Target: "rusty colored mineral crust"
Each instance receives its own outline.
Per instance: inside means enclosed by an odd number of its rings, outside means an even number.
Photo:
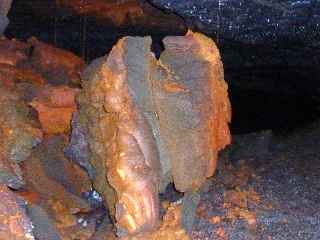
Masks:
[[[19,198],[4,185],[0,184],[0,200],[1,198],[0,205],[0,239],[7,240],[35,240],[34,236],[32,232],[33,226],[30,220],[27,215],[23,205],[24,205],[23,200]]]
[[[133,237],[126,237],[120,239],[122,240],[190,240],[190,238],[182,226],[182,208],[181,204],[173,203],[168,206],[168,207],[164,216],[160,227],[155,231],[144,233],[139,234]]]
[[[20,100],[18,95],[15,91],[10,91],[5,88],[0,87],[0,160],[1,164],[0,177],[0,181],[15,189],[21,187],[23,183],[21,172],[18,164],[26,159],[31,154],[32,148],[41,142],[42,138],[42,132],[34,126],[35,124],[30,120],[29,111],[26,104]]]
[[[83,89],[77,100],[80,107],[76,122],[72,123],[75,134],[72,134],[71,143],[67,151],[69,156],[89,170],[91,165],[96,169],[94,182],[95,188],[104,195],[111,213],[115,218],[120,230],[124,230],[131,235],[156,229],[158,219],[158,193],[164,190],[168,183],[173,181],[177,190],[182,192],[197,191],[208,177],[212,176],[215,172],[218,151],[230,142],[229,124],[231,113],[226,84],[223,77],[223,69],[218,50],[212,40],[200,34],[189,32],[185,37],[168,37],[164,40],[165,50],[158,61],[151,52],[151,38],[127,37],[120,40],[107,57],[96,60],[86,69],[82,83]],[[81,142],[72,138],[81,136]],[[84,151],[83,159],[79,151]]]
[[[30,104],[38,112],[39,120],[43,129],[44,133],[49,134],[57,134],[66,133],[70,130],[72,114],[76,109],[75,96],[79,89],[72,88],[65,86],[54,86],[46,85],[38,91],[36,98],[34,98]]]

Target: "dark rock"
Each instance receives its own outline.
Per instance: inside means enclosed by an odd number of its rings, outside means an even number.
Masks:
[[[174,0],[150,0],[150,2],[163,9],[174,12],[183,17],[191,23],[191,27],[195,25],[200,30],[210,34],[215,34],[217,38],[230,39],[244,43],[264,43],[272,41],[277,41],[281,39],[291,39],[307,41],[310,45],[319,46],[320,22],[320,1],[303,1],[291,0],[281,1],[247,0],[226,0],[207,0],[203,1],[189,0],[184,1]]]
[[[28,4],[32,8],[34,15],[44,18],[52,18],[52,12],[55,11],[58,17],[65,18],[76,16],[81,16],[89,19],[93,19],[100,24],[118,28],[138,27],[151,30],[152,29],[159,32],[166,31],[171,34],[178,33],[182,34],[186,32],[186,27],[184,21],[177,15],[170,13],[161,11],[145,1],[141,2],[137,0],[108,1],[100,0],[90,0],[86,2],[82,2],[81,0],[61,0],[56,4],[49,0],[31,0]]]
[[[53,180],[62,185],[70,192],[80,197],[85,193],[91,191],[91,183],[85,171],[86,170],[81,169],[77,164],[71,161],[64,156],[63,150],[67,143],[67,139],[62,135],[56,135],[45,140],[43,145],[42,152],[42,163],[45,174]]]
[[[45,211],[44,209],[43,209],[39,206],[32,204],[33,205],[29,205],[27,209],[27,213],[32,222],[34,227],[33,231],[36,238],[36,239],[41,240],[61,240],[60,236],[53,222],[49,217]]]
[[[88,173],[91,179],[94,179],[96,175],[96,171],[90,162],[90,152],[88,141],[86,137],[87,136],[86,129],[79,122],[78,118],[78,114],[76,111],[73,115],[72,120],[72,129],[70,141],[69,145],[66,147],[64,151],[66,156],[73,161],[78,164],[85,169]]]
[[[182,225],[186,231],[187,233],[191,233],[193,228],[193,226],[196,220],[196,210],[200,201],[200,193],[198,192],[186,192],[182,200],[182,217],[181,222],[182,220]]]
[[[48,144],[48,140],[37,147],[32,153],[28,160],[24,164],[23,168],[25,173],[26,187],[27,189],[31,189],[37,193],[40,197],[40,199],[44,200],[43,204],[46,210],[50,209],[59,217],[63,218],[65,214],[67,218],[78,211],[88,211],[90,208],[89,203],[80,197],[81,193],[76,189],[76,184],[70,183],[70,176],[63,174],[64,170],[67,174],[63,161],[68,160],[63,158],[63,146],[59,145],[59,141],[55,142],[51,141],[52,146]],[[61,172],[55,173],[53,169]],[[52,210],[52,209],[56,208],[56,210]]]

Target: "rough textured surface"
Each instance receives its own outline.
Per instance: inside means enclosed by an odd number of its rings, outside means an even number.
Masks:
[[[80,80],[80,74],[83,69],[85,65],[84,61],[79,57],[72,53],[52,46],[48,44],[42,42],[33,37],[28,40],[28,42],[33,48],[31,55],[31,63],[34,68],[43,74],[43,76],[47,79],[49,83],[54,84],[73,84],[78,85]]]
[[[83,89],[78,99],[80,110],[73,125],[71,144],[66,150],[67,155],[91,172],[91,164],[95,169],[94,187],[105,197],[111,212],[115,217],[120,227],[134,234],[156,226],[158,215],[158,191],[163,191],[167,184],[173,180],[176,188],[181,192],[197,190],[214,172],[217,159],[217,152],[230,142],[228,124],[230,120],[230,105],[227,93],[227,86],[223,78],[223,70],[218,51],[212,41],[201,35],[190,32],[184,37],[167,37],[164,42],[166,48],[158,62],[151,52],[151,39],[128,37],[120,40],[107,57],[96,60],[89,66],[84,75]]]
[[[64,157],[63,150],[65,146],[66,138],[60,135],[47,138],[33,152],[27,161],[24,162],[23,167],[24,176],[26,183],[26,193],[21,195],[31,204],[30,213],[37,225],[36,234],[43,236],[50,236],[55,237],[59,236],[63,240],[79,239],[84,240],[90,239],[94,232],[97,218],[90,218],[89,212],[92,210],[91,204],[84,198],[85,194],[91,191],[91,183],[88,177],[83,170],[76,166],[69,160]],[[84,215],[89,214],[88,220],[82,222],[78,221],[80,214]],[[36,194],[36,198],[30,197],[31,192]],[[42,229],[42,226],[48,230],[47,232]]]
[[[1,135],[0,144],[1,176],[0,178],[2,182],[13,188],[19,188],[22,184],[22,172],[17,164],[23,161],[31,154],[32,148],[41,142],[42,138],[42,133],[38,128],[34,127],[34,123],[30,120],[29,111],[25,103],[20,100],[17,93],[0,87],[0,135]]]
[[[107,59],[102,59],[93,63],[86,72],[83,84],[84,90],[79,97],[80,111],[80,122],[86,126],[88,132],[91,155],[91,161],[97,171],[95,182],[96,189],[103,194],[108,203],[111,213],[115,213],[119,226],[130,233],[134,233],[154,227],[158,220],[158,194],[159,168],[155,143],[150,127],[130,95],[130,91],[128,87],[126,66],[123,57],[123,53],[126,43],[123,39],[113,50]],[[107,179],[116,192],[116,196],[112,196],[114,190],[107,186]]]
[[[212,40],[196,33],[189,32],[185,37],[168,37],[164,39],[165,51],[161,54],[160,61],[161,69],[158,74],[168,74],[154,81],[154,94],[157,116],[159,117],[160,137],[163,141],[165,150],[168,154],[170,164],[174,183],[177,190],[184,192],[198,189],[204,182],[206,178],[212,176],[215,171],[218,151],[230,143],[230,135],[228,125],[231,119],[231,109],[227,91],[227,87],[223,77],[223,69],[219,53]],[[156,72],[153,76],[157,76]]]
[[[40,207],[36,205],[29,205],[27,209],[28,216],[29,216],[34,226],[33,232],[36,239],[43,240],[47,239],[54,240],[61,240],[58,231],[54,225],[53,221],[52,221],[44,210]]]
[[[49,134],[56,134],[65,133],[69,132],[71,125],[71,120],[73,112],[76,110],[75,95],[80,90],[71,88],[64,86],[53,86],[47,85],[40,89],[37,94],[36,98],[34,98],[30,104],[38,113],[38,117],[42,127],[44,133]]]
[[[190,239],[188,235],[182,227],[182,219],[181,208],[182,208],[180,203],[172,203],[166,208],[166,212],[163,218],[163,222],[162,222],[160,227],[155,231],[147,233],[140,234],[134,237],[122,238],[124,240],[178,240],[176,239],[183,240],[188,240]]]
[[[21,69],[11,65],[7,64],[1,64],[0,62],[0,84],[9,89],[19,88],[16,86],[20,83],[26,83],[33,84],[35,88],[44,84],[46,82],[45,81],[40,74],[31,69]]]
[[[33,240],[35,239],[32,232],[33,228],[32,224],[29,218],[27,217],[24,204],[22,199],[20,199],[4,185],[0,184],[0,195],[1,199],[0,204],[0,239],[13,240]]]
[[[304,128],[286,136],[270,136],[270,132],[257,132],[253,134],[233,136],[238,142],[222,155],[219,164],[217,176],[213,179],[207,191],[201,194],[201,201],[198,208],[198,217],[192,233],[191,238],[196,240],[211,239],[249,240],[254,239],[277,239],[281,240],[290,239],[298,240],[311,239],[318,239],[320,235],[319,202],[320,197],[319,188],[319,171],[320,167],[319,156],[319,121],[315,124]],[[264,152],[262,159],[259,149]],[[243,144],[237,144],[243,139]],[[247,158],[243,155],[245,151]],[[232,156],[231,162],[229,156]]]
[[[45,139],[43,143],[34,150],[28,160],[24,164],[23,168],[25,173],[25,177],[27,184],[27,189],[37,192],[42,200],[44,200],[44,205],[49,208],[53,208],[52,205],[57,205],[61,204],[68,214],[73,214],[74,212],[78,212],[82,210],[88,210],[90,207],[86,201],[75,194],[81,195],[75,185],[70,186],[70,177],[67,172],[66,167],[63,163],[63,161],[67,161],[63,155],[63,137],[55,137],[53,138]],[[91,185],[87,183],[84,177],[84,187],[86,184],[88,189]],[[61,173],[53,174],[52,169],[55,169]],[[67,174],[61,174],[64,170]],[[84,190],[88,191],[89,189]]]
[[[70,141],[68,145],[65,149],[64,151],[66,156],[73,161],[86,170],[91,179],[95,179],[96,175],[96,171],[94,167],[92,165],[90,161],[90,153],[89,144],[87,140],[87,132],[85,127],[81,124],[79,124],[79,116],[78,112],[74,112],[71,124],[72,130],[70,138]]]
[[[320,5],[319,1],[306,1],[288,0],[280,1],[248,0],[207,0],[203,1],[191,0],[182,1],[178,0],[151,0],[149,1],[164,9],[173,11],[187,20],[194,20],[197,27],[203,31],[209,33],[213,33],[218,37],[246,43],[264,43],[288,38],[298,40],[304,39],[309,42],[318,45],[320,22]]]

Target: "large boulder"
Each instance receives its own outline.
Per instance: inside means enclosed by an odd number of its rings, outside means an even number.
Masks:
[[[164,190],[167,184],[173,181],[177,190],[182,192],[197,191],[208,177],[212,176],[215,171],[218,151],[230,143],[229,125],[231,114],[226,84],[223,77],[223,69],[218,50],[212,40],[200,34],[189,31],[185,37],[167,37],[164,41],[165,50],[158,61],[151,51],[151,37],[127,37],[120,40],[113,48],[108,56],[94,61],[85,71],[82,83],[83,89],[78,98],[79,110],[73,122],[73,132],[70,145],[66,150],[67,155],[87,169],[94,178],[94,186],[105,198],[111,213],[117,221],[118,229],[130,234],[134,234],[157,227],[159,210],[158,201],[158,193]],[[73,138],[80,136],[81,141]]]

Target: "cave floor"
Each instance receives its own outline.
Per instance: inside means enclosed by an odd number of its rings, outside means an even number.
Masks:
[[[285,137],[275,137],[268,131],[234,137],[235,143],[221,155],[216,176],[210,181],[201,194],[201,199],[197,212],[197,218],[192,233],[192,239],[235,239],[239,240],[246,239],[320,239],[320,188],[319,184],[320,170],[320,154],[319,150],[320,136],[319,124],[297,131]]]

